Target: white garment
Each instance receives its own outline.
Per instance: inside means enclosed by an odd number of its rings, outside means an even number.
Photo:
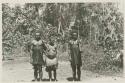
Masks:
[[[50,66],[58,64],[57,63],[57,59],[56,54],[57,56],[56,49],[56,45],[52,46],[51,45],[47,45],[48,53],[47,52],[46,62],[46,66]],[[51,59],[52,58],[49,58],[49,56],[55,57]]]
[[[57,58],[51,59],[50,60],[47,56],[46,61],[46,66],[58,65],[57,64]]]

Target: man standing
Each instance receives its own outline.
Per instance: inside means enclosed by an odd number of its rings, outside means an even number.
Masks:
[[[31,59],[31,64],[33,65],[34,73],[34,80],[31,81],[34,81],[42,80],[42,74],[43,76],[42,69],[43,65],[44,67],[43,53],[46,48],[42,41],[40,37],[40,32],[37,31],[35,34],[35,38],[32,40],[31,45],[30,51],[31,55],[30,57]],[[38,77],[39,75],[39,79]]]
[[[80,81],[81,75],[81,69],[82,63],[80,50],[79,45],[79,40],[76,38],[78,38],[77,33],[73,32],[75,33],[72,33],[72,36],[70,41],[69,42],[69,58],[70,60],[73,73],[73,81],[77,81],[76,80]],[[77,74],[78,78],[76,78],[76,72],[77,70]]]

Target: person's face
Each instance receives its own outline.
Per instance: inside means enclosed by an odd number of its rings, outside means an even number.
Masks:
[[[36,35],[36,38],[40,38],[40,36],[38,35]]]
[[[37,41],[38,40],[40,39],[40,34],[38,33],[37,32],[35,37]]]
[[[51,40],[49,43],[52,47],[54,44]]]
[[[72,39],[77,40],[77,37],[75,36],[72,37],[74,38]]]
[[[74,33],[73,35],[73,39],[76,40],[77,38],[77,34]]]

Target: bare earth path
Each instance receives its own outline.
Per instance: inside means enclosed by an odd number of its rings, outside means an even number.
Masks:
[[[3,82],[30,82],[33,78],[33,71],[32,66],[28,61],[28,59],[22,58],[20,59],[12,60],[8,61],[4,61],[3,63],[3,67],[2,70],[3,68],[2,72],[3,71],[2,75],[3,79],[2,78]],[[124,83],[123,80],[123,78],[121,77],[109,77],[97,74],[98,73],[94,73],[90,71],[82,70],[82,75],[81,80],[84,82],[93,81],[91,82],[96,81],[103,81],[108,82],[106,81],[114,82],[118,83],[116,82],[120,81]],[[57,72],[57,74],[58,78],[57,76],[58,81],[71,81],[72,73],[70,66],[70,63],[68,61],[64,62],[65,61],[61,62],[60,60],[59,65]],[[44,81],[46,79],[48,79],[48,75],[46,71],[45,72],[45,68],[43,68],[43,73],[44,73],[43,77]]]

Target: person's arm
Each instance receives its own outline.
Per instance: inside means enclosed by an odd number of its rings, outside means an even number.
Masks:
[[[69,40],[68,45],[68,58],[70,62],[71,60],[71,44]]]
[[[59,44],[55,44],[54,46],[55,50],[55,53],[57,61],[56,67],[58,68],[58,64],[59,56],[57,51],[58,45]]]
[[[30,55],[30,63],[34,62],[33,61],[32,52],[33,44],[31,42],[29,51]]]
[[[42,46],[41,44],[42,49],[41,47],[43,53],[46,55],[46,52],[47,48],[46,44],[42,41]]]
[[[57,46],[55,46],[55,52],[57,60],[59,59],[59,56],[57,52]]]
[[[29,42],[28,45],[28,49],[30,56],[31,58],[32,56],[32,50],[33,46],[32,42]]]
[[[81,41],[80,37],[77,41],[78,46],[81,54],[82,51],[81,44],[82,39]]]

